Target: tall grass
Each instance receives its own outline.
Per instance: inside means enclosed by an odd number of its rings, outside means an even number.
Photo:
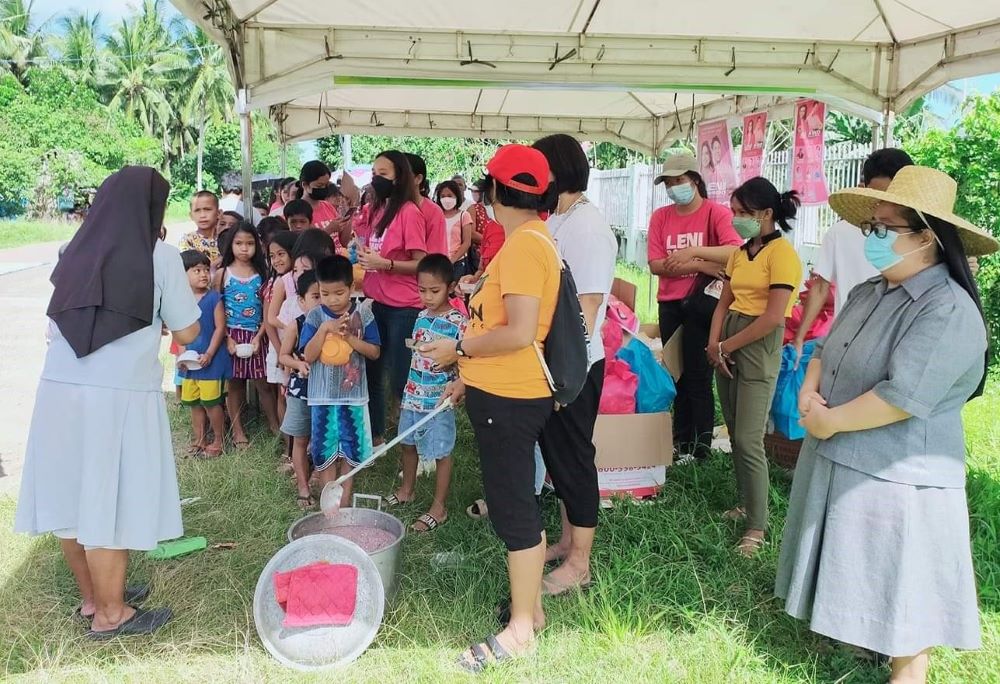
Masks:
[[[78,223],[74,222],[19,220],[2,220],[0,224],[0,249],[4,249],[45,242],[66,241],[72,237],[78,227]]]
[[[463,418],[456,453],[455,484],[449,502],[450,520],[434,533],[408,536],[404,543],[401,592],[388,609],[377,639],[359,661],[341,674],[305,676],[284,670],[268,657],[256,637],[251,612],[253,589],[263,565],[284,543],[286,527],[299,517],[290,480],[276,472],[278,442],[258,433],[252,450],[213,462],[178,461],[182,497],[202,497],[184,510],[186,533],[208,536],[210,543],[236,542],[235,550],[210,550],[172,561],[154,562],[137,553],[130,570],[134,579],[152,579],[155,589],[149,605],[171,605],[177,619],[157,636],[96,645],[83,638],[83,630],[70,616],[76,600],[73,583],[52,537],[32,539],[11,533],[14,502],[0,501],[0,667],[7,676],[47,682],[257,682],[338,681],[363,683],[472,681],[451,665],[460,650],[498,629],[491,618],[492,608],[505,591],[504,554],[489,525],[466,518],[461,509],[481,494],[472,434]],[[771,479],[773,540],[755,560],[743,560],[732,551],[739,531],[718,516],[735,501],[735,486],[727,457],[718,454],[705,465],[671,469],[665,489],[655,501],[603,510],[595,550],[595,582],[590,592],[551,600],[546,603],[549,625],[540,638],[537,655],[485,675],[483,682],[736,682],[740,683],[885,682],[888,672],[861,661],[784,614],[771,595],[789,484],[788,473],[775,470]],[[998,682],[1000,663],[1000,427],[996,422],[1000,393],[994,385],[987,396],[967,408],[970,475],[968,489],[985,646],[976,653],[936,652],[932,664],[932,682]],[[399,463],[392,453],[358,478],[357,491],[384,494],[392,492]],[[433,482],[422,476],[417,487],[418,503],[392,511],[409,525],[430,501]],[[430,559],[439,551],[459,551],[465,559],[452,569],[434,569]],[[186,444],[187,416],[174,409],[177,452]],[[558,509],[548,499],[545,517],[554,530]]]

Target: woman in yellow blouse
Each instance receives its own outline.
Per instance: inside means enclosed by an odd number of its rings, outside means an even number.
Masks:
[[[725,285],[713,318],[707,353],[717,372],[718,389],[723,415],[731,437],[733,462],[740,496],[740,505],[725,513],[727,519],[745,521],[745,531],[736,550],[747,556],[755,554],[764,543],[768,512],[768,469],[763,440],[780,364],[785,319],[789,316],[802,280],[802,264],[792,244],[783,238],[783,233],[791,230],[790,221],[795,218],[800,201],[795,190],[781,193],[766,179],[759,177],[748,181],[735,190],[731,198],[734,228],[746,242],[731,255],[725,270]]]

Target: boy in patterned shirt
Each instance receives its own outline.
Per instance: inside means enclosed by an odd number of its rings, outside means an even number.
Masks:
[[[182,236],[179,243],[179,250],[196,250],[206,255],[212,264],[216,264],[220,258],[220,252],[217,242],[217,230],[220,218],[219,199],[215,194],[209,191],[200,191],[192,198],[190,214],[191,219],[195,224],[196,230]]]
[[[457,340],[463,338],[468,321],[449,301],[449,294],[455,285],[454,268],[449,258],[441,253],[424,256],[417,266],[418,289],[425,309],[420,313],[414,327],[412,344],[413,350],[411,366],[402,401],[398,432],[403,433],[437,406],[447,384],[457,378],[457,367],[441,369],[417,351],[421,345],[445,338]],[[452,453],[456,438],[455,414],[451,409],[438,415],[418,431],[402,440],[402,459],[403,479],[401,487],[388,500],[391,505],[413,501],[419,459],[436,461],[436,482],[434,500],[427,513],[419,517],[411,529],[416,532],[431,531],[447,520],[446,502],[452,471]]]

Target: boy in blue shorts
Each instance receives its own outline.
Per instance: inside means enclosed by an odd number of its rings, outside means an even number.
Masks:
[[[301,341],[301,333],[305,325],[306,315],[320,304],[319,287],[314,270],[304,271],[297,281],[296,288],[300,308],[304,313],[297,318],[295,327],[287,326],[281,335],[281,347],[278,358],[279,364],[289,370],[286,399],[286,409],[281,428],[282,433],[292,438],[292,463],[298,492],[297,501],[301,509],[311,508],[316,502],[309,489],[309,480],[311,472],[308,449],[311,432],[311,416],[308,401],[308,377],[312,366],[303,359],[304,345]]]
[[[346,257],[336,255],[322,259],[315,267],[316,278],[319,284],[320,304],[307,314],[300,338],[305,361],[309,363],[308,400],[311,417],[311,458],[321,487],[337,478],[338,467],[331,467],[339,461],[339,474],[345,474],[353,467],[365,462],[372,456],[373,448],[368,403],[369,399],[366,374],[366,361],[379,359],[381,342],[370,304],[352,302],[353,266]],[[342,508],[350,505],[352,481],[343,484]]]
[[[422,258],[417,267],[418,288],[424,309],[419,315],[413,330],[413,351],[410,371],[402,399],[399,432],[404,432],[437,406],[447,384],[457,378],[457,367],[441,369],[417,351],[421,345],[441,339],[461,339],[464,335],[468,320],[449,303],[449,294],[455,284],[454,267],[447,255],[431,254]],[[440,414],[413,434],[402,440],[402,459],[403,481],[396,493],[387,499],[391,505],[413,501],[419,459],[436,461],[436,479],[434,500],[427,513],[419,517],[410,529],[416,532],[432,531],[447,520],[446,501],[449,489],[453,462],[451,455],[456,439],[455,411],[449,410]]]
[[[225,397],[225,381],[229,376],[231,365],[229,354],[224,342],[226,334],[225,317],[221,295],[210,287],[210,259],[205,253],[195,250],[185,250],[181,255],[191,288],[201,312],[199,335],[185,350],[198,352],[198,370],[182,370],[181,404],[191,408],[194,437],[189,453],[200,458],[216,458],[222,455],[225,430],[225,419],[222,404]],[[207,429],[210,424],[214,437],[212,443],[207,443]]]

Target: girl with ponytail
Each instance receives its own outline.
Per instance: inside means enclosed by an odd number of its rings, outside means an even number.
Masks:
[[[781,193],[766,179],[758,177],[748,181],[735,190],[731,198],[734,229],[746,242],[732,253],[725,268],[724,288],[712,320],[707,351],[710,363],[716,368],[718,389],[723,415],[732,440],[732,455],[741,503],[723,515],[728,519],[745,521],[745,531],[736,549],[744,555],[754,555],[764,543],[768,514],[768,467],[763,442],[768,416],[780,366],[785,319],[789,316],[802,280],[802,264],[792,244],[783,238],[783,232],[790,231],[800,203],[796,191]]]

